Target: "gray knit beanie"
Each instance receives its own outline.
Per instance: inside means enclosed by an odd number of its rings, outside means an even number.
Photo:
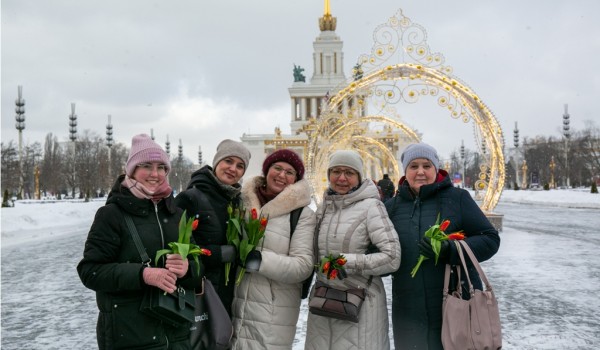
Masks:
[[[411,161],[415,159],[422,158],[428,159],[432,163],[436,170],[436,174],[439,169],[439,158],[436,150],[431,146],[427,144],[423,143],[418,143],[414,144],[411,144],[405,148],[401,156],[401,161],[403,166],[404,172],[406,175],[406,170]]]
[[[140,134],[132,137],[132,144],[126,166],[126,174],[130,177],[132,176],[137,166],[142,163],[147,163],[158,162],[164,164],[167,168],[167,174],[171,168],[170,160],[167,154],[151,137],[146,134]]]
[[[364,178],[363,169],[363,162],[358,152],[351,150],[338,150],[333,153],[330,157],[328,168],[328,178],[331,168],[338,166],[344,166],[349,167],[357,171],[359,175],[359,182]]]
[[[213,159],[212,167],[215,169],[218,163],[225,158],[233,156],[240,158],[244,163],[246,168],[248,169],[249,161],[251,157],[250,151],[243,145],[243,143],[228,139],[224,139],[217,147],[217,151]]]

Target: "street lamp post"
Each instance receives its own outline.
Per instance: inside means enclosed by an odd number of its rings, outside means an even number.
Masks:
[[[463,167],[462,186],[464,188],[466,187],[465,178],[466,180],[465,171],[466,173],[466,168],[465,153],[464,140],[461,140],[461,146],[460,150],[461,154],[461,158]]]
[[[108,122],[106,126],[106,144],[108,148],[108,178],[111,179],[111,166],[112,168],[111,157],[112,147],[114,143],[113,134],[113,127],[111,123],[111,115],[108,115]]]
[[[18,141],[19,163],[19,179],[18,198],[23,200],[23,189],[24,185],[22,151],[22,132],[25,128],[25,101],[22,97],[22,86],[18,85],[18,97],[15,101],[15,109],[16,113],[15,117],[16,121],[16,128],[18,132]]]
[[[71,146],[72,160],[71,166],[72,166],[71,172],[72,180],[72,197],[75,198],[75,168],[76,170],[75,164],[75,160],[77,132],[77,116],[75,113],[75,103],[71,103],[71,113],[69,116],[69,138],[72,142]]]
[[[515,128],[513,132],[514,136],[515,157],[515,173],[516,177],[515,179],[515,183],[518,187],[519,181],[519,158],[518,160],[519,154],[518,148],[519,146],[519,132],[517,122],[515,122]]]
[[[554,156],[552,156],[549,165],[551,178],[550,176],[550,182],[549,187],[552,189],[556,188],[556,186],[554,176],[554,172],[556,165],[554,160]]]
[[[563,131],[565,146],[565,171],[566,187],[569,188],[570,186],[569,172],[568,159],[568,154],[570,134],[570,116],[568,112],[568,104],[564,104],[564,109],[565,111],[563,115]]]

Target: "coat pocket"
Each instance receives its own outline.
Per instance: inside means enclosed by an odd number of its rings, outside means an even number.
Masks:
[[[136,297],[135,299],[114,299],[111,312],[112,328],[112,341],[115,349],[144,349],[156,347],[167,343],[167,339],[162,322],[146,315],[139,311],[141,299]]]

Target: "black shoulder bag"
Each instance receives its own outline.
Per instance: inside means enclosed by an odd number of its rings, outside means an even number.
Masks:
[[[169,294],[156,287],[145,288],[145,293],[140,307],[140,311],[146,314],[176,327],[189,325],[194,320],[195,298],[193,289],[187,290],[179,286],[174,293]],[[142,262],[146,267],[150,267],[151,260],[147,254],[136,228],[130,215],[125,213],[124,217],[130,233],[142,260]]]

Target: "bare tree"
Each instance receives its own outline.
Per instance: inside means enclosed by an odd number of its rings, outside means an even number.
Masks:
[[[60,199],[60,190],[62,189],[64,181],[62,175],[63,157],[63,153],[59,144],[58,138],[51,133],[48,133],[45,140],[43,157],[40,172],[40,185],[43,191],[47,191],[55,195]]]
[[[12,139],[8,144],[1,143],[1,185],[2,189],[7,190],[11,196],[17,193],[19,185],[19,168],[18,151]]]

